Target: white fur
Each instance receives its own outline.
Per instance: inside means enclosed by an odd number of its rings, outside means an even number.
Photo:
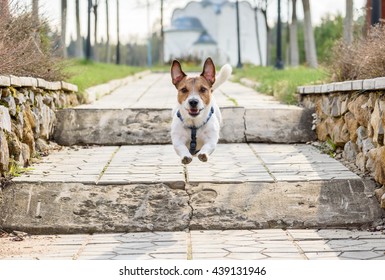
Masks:
[[[176,152],[180,157],[183,164],[187,164],[191,162],[193,157],[189,150],[191,139],[191,130],[186,126],[194,126],[199,127],[207,120],[212,106],[214,109],[214,113],[206,124],[201,127],[197,130],[197,146],[196,150],[199,150],[198,157],[201,161],[207,161],[208,157],[215,149],[219,139],[220,126],[222,122],[222,118],[221,113],[214,96],[211,95],[210,104],[206,105],[204,103],[196,92],[191,92],[186,100],[182,104],[178,104],[173,111],[173,118],[171,128],[171,137],[174,148]],[[214,91],[230,77],[232,70],[230,65],[226,64],[221,69],[216,78],[211,90]],[[188,102],[193,98],[199,101],[199,108],[201,112],[197,117],[191,117],[186,110]],[[184,122],[179,119],[175,113],[179,110]]]

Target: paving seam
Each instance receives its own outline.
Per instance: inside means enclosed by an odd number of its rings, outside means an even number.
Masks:
[[[227,96],[228,101],[232,102],[234,105],[234,106],[239,107],[238,101],[233,97],[232,97],[224,92],[225,91],[219,90],[221,94],[222,93],[226,98]]]
[[[119,150],[120,150],[121,146],[118,146],[114,152],[112,154],[110,158],[99,175],[95,182],[96,186],[97,185],[103,176],[106,170],[107,170],[113,159]]]
[[[136,100],[135,103],[134,103],[130,106],[127,108],[131,108],[144,96],[150,89],[151,88],[158,82],[162,79],[164,75],[161,75],[161,76],[148,86]]]
[[[249,144],[251,143],[246,142],[246,143],[251,150],[255,156],[260,162],[265,169],[267,173],[271,176],[274,181],[274,183],[278,182],[278,180],[276,178],[268,168],[264,161],[262,159],[257,153],[254,148]]]
[[[92,235],[88,235],[86,239],[81,245],[78,251],[73,255],[72,260],[77,260],[83,252],[88,244],[89,244],[92,239]]]
[[[191,233],[189,230],[186,234],[187,256],[187,260],[191,260],[193,259],[192,246],[192,240]]]
[[[297,249],[301,257],[306,260],[309,260],[309,258],[308,258],[303,250],[289,231],[285,230],[285,232],[288,238],[288,240],[292,242],[293,244]]]

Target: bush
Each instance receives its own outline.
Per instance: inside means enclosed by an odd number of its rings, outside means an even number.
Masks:
[[[60,59],[54,56],[52,50],[51,41],[48,36],[49,30],[48,24],[43,20],[38,20],[34,18],[30,12],[16,12],[16,7],[14,12],[11,11],[10,16],[0,17],[0,75],[32,76],[49,80],[63,80],[65,76],[62,71],[64,66]]]
[[[371,28],[366,38],[362,38],[349,45],[345,44],[343,41],[339,41],[333,48],[333,56],[329,64],[330,66],[330,71],[333,81],[340,81],[362,79],[366,79],[385,76],[385,26],[378,25]]]

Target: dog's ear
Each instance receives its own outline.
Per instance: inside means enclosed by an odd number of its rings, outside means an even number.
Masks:
[[[172,64],[171,71],[172,83],[176,86],[186,75],[182,70],[181,66],[179,62],[180,61],[174,60]]]
[[[211,85],[213,85],[215,81],[215,66],[211,58],[207,58],[204,64],[203,70],[201,74]]]

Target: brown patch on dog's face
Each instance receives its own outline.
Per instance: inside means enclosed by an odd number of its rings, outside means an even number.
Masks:
[[[177,84],[178,96],[178,101],[181,105],[190,95],[190,94],[194,92],[194,93],[198,94],[201,99],[206,105],[210,104],[211,90],[211,86],[209,82],[204,78],[203,77],[199,77],[189,78],[185,77]]]

